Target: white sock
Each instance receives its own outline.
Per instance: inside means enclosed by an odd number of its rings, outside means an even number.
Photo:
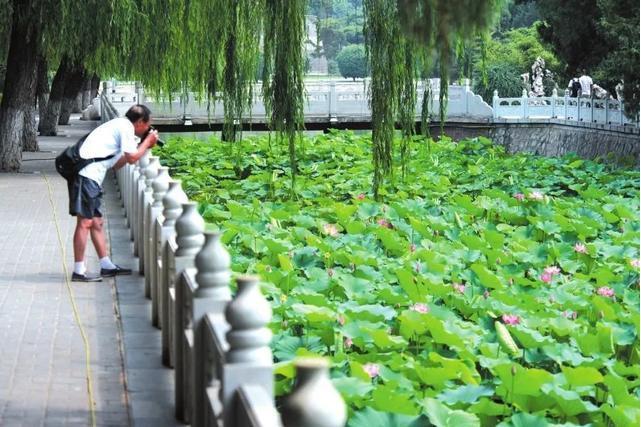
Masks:
[[[112,263],[112,262],[108,256],[105,257],[100,259],[100,265],[102,269],[115,269],[116,267],[116,265]]]
[[[75,262],[74,265],[74,273],[78,274],[83,275],[86,273],[86,267],[84,261],[80,261],[82,262]]]

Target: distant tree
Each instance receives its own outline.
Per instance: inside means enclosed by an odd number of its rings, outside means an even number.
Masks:
[[[498,30],[502,32],[517,28],[530,27],[535,22],[541,19],[535,0],[516,1],[510,0],[502,12]]]
[[[365,77],[367,74],[367,63],[364,45],[360,44],[356,44],[352,45],[348,45],[341,50],[336,59],[340,73],[343,77],[356,79]]]
[[[524,86],[519,72],[512,66],[506,63],[498,63],[487,67],[487,81],[485,82],[478,71],[475,76],[473,89],[475,93],[481,96],[488,104],[492,105],[494,89],[498,91],[498,95],[503,98],[510,97],[521,97]]]
[[[614,87],[619,80],[624,80],[624,95],[627,113],[631,115],[637,114],[639,109],[639,1],[625,0],[568,0],[561,2],[554,0],[536,0],[537,6],[543,21],[536,26],[543,41],[549,44],[566,66],[563,72],[565,79],[570,79],[579,69],[586,69],[592,76],[597,84],[614,93]]]

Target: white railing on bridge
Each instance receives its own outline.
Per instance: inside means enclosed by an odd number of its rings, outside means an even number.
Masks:
[[[639,125],[636,121],[629,119],[625,116],[623,103],[615,99],[601,99],[569,96],[569,91],[565,90],[564,96],[558,96],[558,91],[554,89],[551,97],[528,97],[527,91],[523,90],[522,97],[506,98],[500,98],[498,92],[494,90],[493,105],[493,119],[513,119],[530,121],[540,119],[557,119],[569,121],[618,125]]]
[[[305,86],[305,94],[304,113],[307,120],[369,120],[371,116],[367,95],[369,79],[356,82],[346,81],[306,81]],[[185,96],[176,95],[171,99],[165,96],[157,97],[145,92],[143,86],[105,86],[111,102],[122,113],[137,100],[149,107],[153,113],[155,119],[172,118],[180,120],[186,117],[207,119],[213,122],[221,122],[224,116],[224,107],[221,100],[215,100],[209,106],[206,101],[198,102],[193,93]],[[465,80],[462,85],[453,84],[448,87],[448,101],[447,117],[465,117],[484,120],[492,119],[492,109],[482,98],[471,91],[469,80]],[[257,82],[254,87],[254,97],[251,109],[244,114],[243,119],[251,119],[256,122],[265,122],[265,108],[261,96],[262,84]],[[430,79],[432,99],[430,105],[430,110],[433,116],[438,116],[439,108],[440,79]],[[416,109],[418,118],[420,114],[424,90],[422,81],[417,86],[417,98]],[[124,93],[129,91],[129,97]]]
[[[271,319],[271,307],[260,291],[258,277],[243,276],[236,278],[238,291],[234,297],[229,287],[232,277],[230,256],[221,243],[219,233],[204,232],[205,224],[194,202],[189,202],[179,182],[171,179],[167,167],[161,167],[157,158],[147,152],[136,164],[123,167],[116,174],[120,194],[141,272],[145,278],[145,293],[152,303],[151,323],[162,330],[162,350],[159,356],[167,367],[173,367],[175,374],[175,410],[177,419],[195,426],[276,427],[337,427],[346,425],[346,406],[329,379],[327,362],[323,359],[302,359],[296,362],[296,382],[292,392],[283,402],[280,415],[274,404],[274,379],[272,354],[269,344],[272,335],[268,325]],[[104,94],[101,103],[103,122],[115,117],[116,110]]]

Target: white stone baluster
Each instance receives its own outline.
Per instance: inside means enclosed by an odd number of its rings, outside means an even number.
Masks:
[[[151,185],[157,175],[160,165],[158,156],[150,156],[150,163],[144,171],[144,182],[139,203],[140,209],[138,217],[139,236],[139,272],[145,276],[145,295],[148,299],[150,296],[148,277],[145,273],[145,263],[148,256],[148,232],[147,221],[149,206],[150,206],[153,192]]]
[[[193,386],[192,393],[194,400],[192,419],[192,425],[197,426],[204,425],[206,417],[207,388],[212,380],[208,380],[208,373],[212,373],[212,369],[209,365],[210,361],[207,353],[206,342],[204,334],[209,333],[204,322],[205,315],[218,316],[222,322],[225,309],[231,298],[231,291],[229,287],[231,276],[231,259],[229,254],[222,244],[221,233],[205,232],[205,243],[196,257],[195,262],[197,273],[195,277],[198,288],[194,291],[191,307],[194,338],[194,356],[191,366],[190,379]]]
[[[152,304],[152,325],[159,327],[159,304],[158,287],[159,276],[157,275],[158,255],[158,242],[160,239],[160,232],[156,232],[156,221],[159,215],[162,215],[163,207],[162,201],[169,187],[169,183],[170,179],[167,167],[160,167],[157,176],[152,183],[153,194],[152,192],[153,202],[149,210],[148,223],[148,257],[145,266],[145,282],[149,281]]]
[[[132,215],[130,219],[130,238],[133,239],[134,244],[133,246],[134,256],[139,256],[138,246],[139,248],[139,240],[138,217],[140,208],[139,204],[140,194],[142,191],[144,183],[144,171],[149,164],[149,159],[150,155],[148,150],[140,158],[136,164],[134,171],[132,182],[131,202],[130,203],[132,207]]]
[[[162,357],[163,363],[167,366],[173,366],[172,356],[173,352],[172,339],[174,330],[173,325],[173,311],[170,313],[170,293],[173,294],[175,281],[175,264],[174,255],[171,249],[171,243],[175,241],[176,230],[175,227],[177,218],[182,214],[182,204],[188,202],[188,198],[182,190],[180,181],[170,181],[168,190],[163,200],[163,204],[164,208],[163,213],[164,220],[161,233],[161,261],[159,262],[160,292],[160,324],[162,331]]]
[[[272,313],[271,307],[260,291],[258,278],[254,276],[242,276],[237,279],[238,291],[235,297],[225,310],[225,316],[231,328],[226,335],[229,348],[225,356],[225,363],[222,370],[221,383],[221,399],[223,406],[224,425],[228,426],[235,425],[235,419],[233,399],[238,388],[243,385],[257,385],[262,387],[273,400],[273,391],[272,354],[269,344],[272,334],[267,325],[271,319]]]
[[[285,400],[281,411],[284,427],[343,427],[347,419],[347,413],[344,401],[333,385],[328,374],[328,362],[320,358],[308,358],[295,361],[296,373],[296,381],[292,392]]]
[[[183,270],[190,269],[194,267],[194,259],[204,242],[204,221],[197,211],[197,204],[193,202],[182,203],[183,212],[176,222],[176,241],[178,246],[175,257],[176,279],[174,287],[175,296],[174,307],[174,333],[173,337],[175,382],[175,409],[177,418],[188,422],[189,412],[189,403],[185,399],[185,378],[183,354],[184,345],[183,341],[184,299],[183,286],[180,282]]]

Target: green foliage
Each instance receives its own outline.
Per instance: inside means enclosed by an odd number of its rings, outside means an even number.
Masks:
[[[620,1],[608,0],[575,0],[560,2],[552,0],[537,0],[537,5],[543,20],[537,27],[542,39],[552,47],[565,66],[564,75],[566,82],[584,69],[595,78],[595,83],[615,94],[614,87],[619,81],[624,80],[624,96],[626,111],[629,115],[636,115],[639,110],[639,3],[631,0]],[[590,19],[577,19],[577,16],[590,16]]]
[[[341,76],[355,79],[367,76],[367,64],[364,45],[360,44],[352,44],[344,47],[337,56],[336,59]]]
[[[521,97],[524,86],[523,82],[519,74],[512,65],[504,63],[495,63],[487,67],[486,74],[486,82],[478,73],[474,81],[474,92],[482,97],[488,104],[492,105],[493,93],[496,89],[500,97]]]
[[[482,137],[453,142],[448,139],[432,144],[431,151],[417,142],[409,144],[408,174],[415,179],[394,183],[377,203],[368,191],[372,172],[370,135],[335,132],[303,141],[308,148],[299,160],[300,198],[290,201],[287,181],[274,176],[273,170],[287,170],[287,152],[271,145],[268,137],[239,141],[243,166],[252,172],[244,179],[237,179],[233,164],[225,154],[229,146],[217,140],[170,139],[158,154],[198,206],[203,217],[222,232],[236,273],[258,273],[274,313],[271,326],[277,337],[272,344],[276,360],[276,391],[282,395],[293,382],[290,360],[297,355],[321,355],[332,359],[332,380],[350,407],[350,425],[440,425],[444,426],[575,425],[639,425],[639,269],[639,171],[610,169],[605,165],[572,157],[546,158],[527,154],[507,155],[503,148]],[[494,326],[506,313],[518,317],[518,324],[505,326],[521,351],[504,350]],[[548,267],[558,267],[549,283],[540,277]],[[599,295],[599,287],[607,286],[615,293],[610,297]]]

